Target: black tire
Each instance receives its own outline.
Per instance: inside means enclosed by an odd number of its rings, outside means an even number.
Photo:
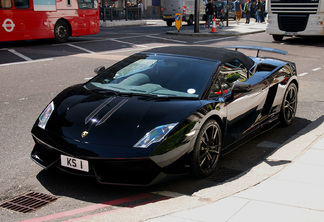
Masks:
[[[204,178],[210,176],[215,170],[220,157],[221,146],[222,142],[222,134],[221,129],[218,123],[214,120],[208,120],[202,127],[199,133],[195,143],[194,149],[192,153],[191,160],[191,173],[193,177],[200,178]]]
[[[283,35],[272,35],[273,39],[276,41],[282,41],[283,39]]]
[[[63,43],[67,42],[70,35],[70,30],[68,24],[63,20],[59,20],[56,24],[54,29],[55,41],[58,43]]]
[[[283,101],[282,104],[280,116],[282,125],[287,126],[291,124],[295,117],[297,108],[298,92],[297,87],[295,83],[291,83],[288,87],[284,95]]]
[[[221,29],[224,27],[224,24],[222,20],[220,20],[219,23],[218,28]]]
[[[166,21],[167,26],[171,27],[172,25],[172,21]]]

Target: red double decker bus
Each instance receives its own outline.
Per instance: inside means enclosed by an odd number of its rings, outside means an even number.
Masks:
[[[97,0],[16,0],[0,0],[0,41],[10,41],[35,39],[54,38],[59,43],[66,42],[70,36],[78,36],[99,33],[99,9]]]

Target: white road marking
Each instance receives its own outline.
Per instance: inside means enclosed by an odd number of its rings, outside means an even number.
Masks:
[[[146,37],[158,39],[164,40],[171,41],[179,43],[186,43],[188,42],[177,40],[171,39],[160,37],[150,35],[146,35]]]
[[[214,41],[218,41],[226,39],[234,38],[236,36],[230,36],[232,37],[227,37],[216,39],[203,40],[199,41],[195,41],[194,43],[200,43]]]
[[[32,61],[32,59],[18,52],[13,49],[8,49],[8,51],[14,54],[27,61]]]
[[[143,45],[138,45],[128,42],[122,41],[115,39],[111,39],[109,40],[113,41],[126,44],[131,45],[138,47],[147,48],[147,46]]]
[[[67,45],[81,50],[92,54],[94,54],[96,53],[92,51],[84,48],[82,47],[77,46],[72,44],[66,43],[64,44]]]
[[[134,51],[143,50],[139,48],[129,48],[131,49],[125,49],[113,50],[101,52],[97,53],[99,54],[111,54],[120,53]],[[161,45],[159,46],[153,46],[155,47],[146,46],[146,49],[156,48],[167,47],[171,45]]]
[[[317,71],[323,68],[319,67],[317,68],[312,69],[313,72]]]
[[[24,64],[34,63],[39,62],[52,61],[53,59],[54,58],[49,58],[47,59],[31,60],[32,61],[18,62],[12,63],[0,64],[0,67],[5,66],[15,65]]]
[[[298,77],[304,76],[310,74],[307,72],[303,72],[305,73],[298,74]]]

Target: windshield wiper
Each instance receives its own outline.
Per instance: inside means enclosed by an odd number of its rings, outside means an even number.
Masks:
[[[134,93],[128,92],[122,92],[114,90],[97,90],[94,92],[101,94],[107,95],[111,95],[112,93],[112,95],[121,96],[127,96],[131,97],[135,95]]]
[[[144,94],[142,95],[140,95],[144,97],[145,100],[145,97],[147,101],[152,100],[169,100],[173,99],[188,100],[196,100],[199,98],[193,97],[180,96],[176,96],[160,95]]]

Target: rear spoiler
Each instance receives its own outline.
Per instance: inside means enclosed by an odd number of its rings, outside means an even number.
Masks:
[[[239,49],[244,49],[253,50],[257,50],[257,56],[255,57],[259,57],[259,52],[261,51],[265,51],[270,52],[277,53],[285,55],[289,53],[286,51],[281,50],[273,48],[264,47],[254,46],[226,46],[222,48],[235,48],[236,52],[238,48]]]

